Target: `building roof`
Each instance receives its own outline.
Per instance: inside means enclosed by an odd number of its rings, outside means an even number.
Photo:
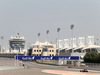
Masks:
[[[67,51],[73,49],[70,47],[65,50]]]
[[[17,36],[14,36],[10,37],[10,39],[24,39],[24,37]]]
[[[42,42],[36,41],[35,44],[31,44],[34,45],[53,45],[55,44],[50,44],[50,43],[46,41],[47,42]]]
[[[100,46],[96,45],[88,45],[88,46],[83,48],[82,50],[84,50],[94,48],[100,48]]]
[[[78,47],[74,48],[74,50],[81,49],[85,47],[85,45],[81,45]]]

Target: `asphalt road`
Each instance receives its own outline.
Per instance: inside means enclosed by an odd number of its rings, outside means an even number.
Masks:
[[[38,64],[34,62],[22,62],[26,65],[24,66],[28,66],[28,68],[22,69],[12,69],[4,70],[0,70],[0,75],[100,75],[100,73],[91,73],[93,72],[86,73],[82,73],[78,72],[81,70],[79,69],[71,69],[66,66],[56,66],[52,65]],[[15,61],[12,59],[7,59],[9,58],[5,59],[7,58],[3,58],[1,59],[0,60],[1,60],[0,63],[1,66],[5,67],[5,65],[8,66],[13,66]]]
[[[89,72],[92,72],[92,70],[100,72],[100,69],[98,68],[91,67],[93,68],[89,67],[76,67],[68,68],[68,66],[62,66],[50,65],[43,64],[39,64],[32,62],[24,62],[29,66],[34,68],[45,69],[52,69],[57,70],[70,71],[78,71],[78,72],[83,69],[87,69],[91,71]]]
[[[43,73],[51,74],[62,75],[100,75],[100,71],[95,71],[93,72],[92,70],[87,73],[81,72],[79,71],[82,69],[75,69],[69,68],[66,66],[57,66],[51,65],[39,64],[31,62],[25,62],[25,66],[26,65],[35,70],[39,70]]]
[[[61,70],[65,71],[69,69],[68,68],[67,66],[60,66],[48,65],[42,64],[38,64],[34,62],[26,62],[24,63],[30,67],[30,68],[43,69],[48,69],[57,70]]]
[[[54,74],[42,72],[41,69],[36,69],[33,67],[31,67],[27,69],[25,68],[26,69],[23,68],[19,68],[18,66],[18,69],[15,65],[15,63],[14,59],[8,58],[0,58],[0,75],[54,75]]]
[[[53,75],[55,74],[45,73],[46,72],[41,72],[41,70],[32,68],[28,69],[18,69],[6,70],[0,70],[0,75]]]

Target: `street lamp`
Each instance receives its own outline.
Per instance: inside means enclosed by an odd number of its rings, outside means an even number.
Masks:
[[[97,37],[96,41],[97,39],[97,43],[95,44],[100,45],[98,43],[99,39]]]
[[[59,55],[59,51],[60,53],[59,48],[59,36],[60,28],[57,28],[58,36],[58,57]]]
[[[39,55],[39,49],[40,45],[39,41],[40,33],[38,33],[38,57]]]
[[[49,30],[46,31],[47,37],[47,57],[48,55],[48,38]]]
[[[74,25],[71,25],[70,28],[72,31],[71,38],[72,36],[72,56],[74,52],[73,49],[73,31]]]
[[[4,36],[1,36],[1,41],[2,39],[1,46],[1,52],[3,52],[3,42]]]

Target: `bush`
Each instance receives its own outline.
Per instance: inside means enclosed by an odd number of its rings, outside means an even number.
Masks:
[[[100,52],[98,55],[98,61],[100,64]]]
[[[99,53],[95,51],[90,51],[92,52],[87,52],[85,56],[84,57],[84,62],[91,63],[100,63],[100,53]]]
[[[32,56],[36,56],[36,54],[32,54]]]
[[[57,56],[58,56],[58,54],[54,55]]]

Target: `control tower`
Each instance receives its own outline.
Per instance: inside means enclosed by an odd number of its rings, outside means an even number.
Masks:
[[[10,52],[23,52],[23,51],[25,47],[25,41],[24,37],[16,36],[12,36],[11,38],[10,36],[9,44],[10,48]]]

